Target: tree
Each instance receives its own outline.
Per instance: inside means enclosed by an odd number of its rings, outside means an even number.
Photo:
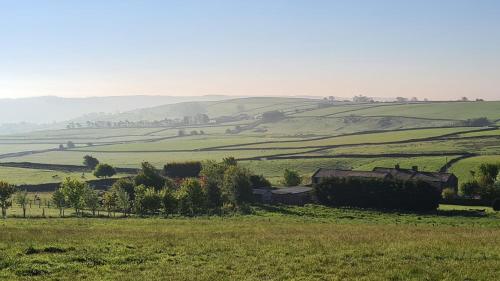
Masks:
[[[65,199],[69,206],[74,208],[77,215],[79,215],[81,210],[85,205],[84,197],[87,185],[85,183],[81,182],[76,179],[73,179],[68,177],[61,183],[60,187],[65,197]]]
[[[6,214],[7,210],[11,205],[10,199],[12,195],[16,192],[16,187],[4,181],[0,181],[0,207],[2,210],[2,217],[6,219]]]
[[[122,189],[126,191],[128,194],[131,201],[133,201],[135,198],[135,194],[134,190],[135,186],[134,182],[130,179],[126,178],[120,178],[112,185],[111,189],[114,190]]]
[[[396,101],[399,102],[408,102],[408,99],[404,97],[396,97]]]
[[[220,208],[222,205],[222,200],[220,187],[222,186],[224,173],[226,169],[225,165],[221,163],[217,163],[216,161],[206,161],[202,163],[202,169],[200,173],[202,180],[202,187],[206,190],[207,196],[207,205],[208,209],[212,210]]]
[[[103,197],[103,205],[106,210],[107,210],[108,214],[109,217],[113,211],[114,214],[117,206],[117,199],[118,201],[117,195],[115,192],[111,191],[106,191]]]
[[[52,201],[54,204],[59,210],[60,216],[63,217],[64,215],[64,208],[65,208],[67,204],[65,198],[65,196],[61,188],[58,188],[52,195]]]
[[[284,173],[284,177],[283,184],[286,186],[295,186],[299,185],[302,181],[302,179],[297,171],[286,169],[285,169]]]
[[[500,211],[500,198],[496,198],[498,199],[493,200],[492,207],[494,211]]]
[[[84,202],[86,207],[91,210],[93,216],[95,216],[95,212],[99,207],[100,206],[98,193],[95,189],[91,188],[87,185],[85,188],[84,197]]]
[[[237,165],[237,161],[234,157],[230,156],[228,157],[226,157],[222,159],[222,164],[226,167],[233,166]]]
[[[143,185],[149,187],[153,187],[157,190],[161,190],[163,188],[165,181],[165,179],[160,175],[158,171],[154,166],[147,162],[143,162],[141,165],[141,171],[135,176],[134,181],[136,186]]]
[[[479,166],[479,173],[478,178],[479,184],[483,186],[490,185],[494,183],[499,173],[499,167],[500,165],[487,163],[484,163]]]
[[[121,210],[125,217],[128,213],[131,205],[130,201],[130,197],[127,191],[121,188],[120,188],[112,190],[116,193],[116,200],[117,198],[116,204],[117,208]]]
[[[68,141],[66,146],[67,146],[68,149],[71,149],[76,147],[74,143],[72,141]]]
[[[104,177],[104,178],[111,177],[116,174],[116,171],[111,165],[107,164],[98,164],[95,168],[94,172],[94,176],[95,176],[99,178]]]
[[[463,183],[460,187],[460,193],[462,196],[469,197],[473,197],[479,194],[480,186],[477,181],[470,181]]]
[[[162,206],[162,199],[159,192],[158,192],[152,187],[147,187],[143,185],[138,185],[140,186],[136,186],[135,193],[136,194],[134,202],[134,211],[137,213],[142,215],[147,214],[152,214],[157,213]]]
[[[173,190],[169,188],[164,188],[160,193],[161,198],[162,202],[162,207],[165,215],[173,214],[175,211],[177,207],[177,200],[175,196],[175,194]]]
[[[262,121],[265,122],[272,122],[277,121],[281,119],[285,118],[285,114],[283,112],[275,110],[276,111],[268,111],[263,113],[262,116]]]
[[[198,179],[193,178],[189,178],[183,182],[179,189],[176,193],[179,209],[182,214],[190,215],[194,215],[202,213],[206,211],[206,195],[203,190]]]
[[[24,190],[16,193],[15,199],[16,203],[20,205],[22,207],[23,213],[23,218],[27,217],[26,216],[26,210],[28,203],[29,205],[28,194],[26,190]]]
[[[254,188],[271,187],[271,183],[262,175],[251,175],[250,178],[251,184],[253,189]]]
[[[99,163],[99,160],[97,158],[93,157],[90,155],[85,155],[84,158],[83,164],[87,167],[92,170],[94,170]]]
[[[245,203],[251,202],[253,199],[253,193],[250,180],[250,175],[249,171],[240,167],[236,166],[229,166],[224,173],[222,192],[222,196],[225,202],[228,202],[236,206],[242,205]]]

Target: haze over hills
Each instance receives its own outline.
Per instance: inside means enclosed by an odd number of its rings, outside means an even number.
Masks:
[[[162,96],[138,95],[136,96],[111,96],[99,97],[77,98],[69,98],[49,96],[13,99],[0,99],[0,123],[13,123],[17,122],[42,123],[60,122],[78,117],[85,114],[98,112],[115,113],[146,107],[190,101],[212,101],[228,99],[228,96]]]

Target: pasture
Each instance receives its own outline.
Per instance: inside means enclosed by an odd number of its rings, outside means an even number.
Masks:
[[[488,280],[499,275],[500,227],[498,214],[478,211],[473,208],[456,210],[446,206],[436,214],[419,214],[389,213],[351,209],[335,209],[312,205],[302,207],[255,207],[253,215],[225,217],[172,218],[88,218],[38,219],[34,220],[12,219],[0,221],[0,279],[11,280],[114,280],[161,279],[190,280],[317,280]]]
[[[81,128],[41,131],[24,134],[0,136],[0,162],[24,162],[81,165],[83,156],[89,154],[104,162],[120,167],[138,168],[142,161],[148,161],[160,168],[166,163],[195,160],[220,160],[225,157],[233,156],[256,173],[270,177],[271,181],[277,185],[285,168],[297,169],[305,178],[319,167],[337,167],[359,169],[369,169],[375,166],[392,166],[397,163],[409,167],[417,165],[423,170],[440,170],[447,162],[463,155],[477,156],[457,161],[448,169],[458,174],[460,180],[467,180],[471,171],[483,158],[490,162],[500,161],[499,130],[495,127],[455,127],[456,122],[470,118],[488,117],[494,122],[499,118],[500,102],[435,102],[406,104],[392,103],[359,104],[339,103],[319,107],[320,100],[284,98],[250,98],[212,102],[188,103],[181,106],[192,108],[193,112],[204,112],[212,118],[242,114],[246,114],[248,119],[201,125],[178,125],[171,127],[133,128]],[[46,170],[0,167],[0,176],[14,183],[34,183],[55,182],[53,175],[63,176],[80,176],[58,170]],[[163,118],[161,113],[176,109],[171,104],[122,114],[105,116],[108,121],[119,121],[126,117],[136,121],[142,118]],[[259,119],[260,114],[270,110],[280,110],[286,115],[279,120],[265,121]],[[75,148],[56,149],[61,143],[65,146],[68,141],[75,143]],[[179,131],[183,131],[184,135],[179,137]]]

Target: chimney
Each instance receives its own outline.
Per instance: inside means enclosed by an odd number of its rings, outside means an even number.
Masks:
[[[412,166],[412,170],[415,172],[418,172],[418,166]]]
[[[395,167],[396,170],[399,170],[400,169],[400,165],[398,164],[396,164]]]

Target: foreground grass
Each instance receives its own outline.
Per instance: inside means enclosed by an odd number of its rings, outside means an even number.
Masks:
[[[10,280],[43,279],[132,280],[488,280],[500,274],[500,224],[498,214],[463,210],[441,211],[440,215],[415,215],[344,209],[333,209],[316,206],[301,207],[276,207],[258,208],[251,216],[186,218],[112,219],[8,219],[0,222],[0,279]]]

